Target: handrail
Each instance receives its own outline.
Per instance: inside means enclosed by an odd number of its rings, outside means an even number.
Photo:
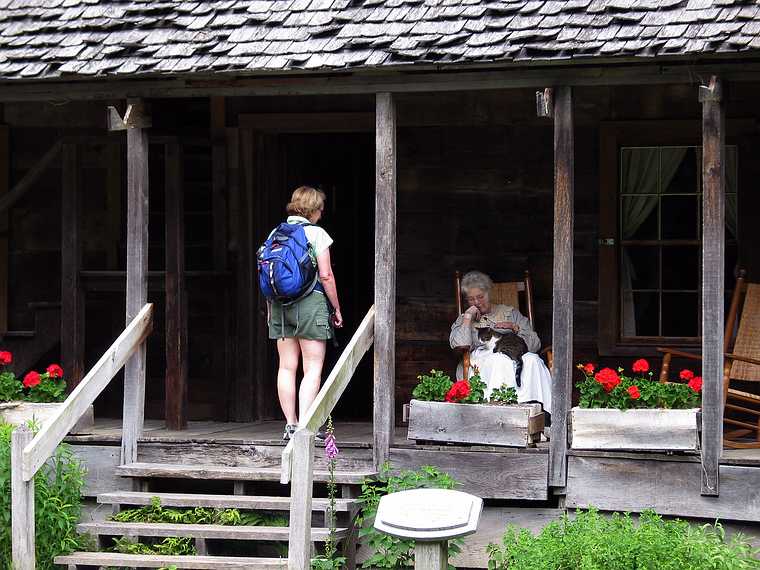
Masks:
[[[281,483],[287,483],[291,480],[291,509],[289,527],[288,566],[289,570],[308,570],[311,565],[311,521],[315,433],[326,420],[348,385],[360,361],[374,341],[375,309],[372,305],[333,368],[319,393],[301,420],[299,426],[282,454]]]
[[[374,326],[375,310],[373,304],[370,308],[354,334],[337,361],[320,391],[299,423],[297,430],[306,429],[314,434],[324,424],[348,385],[362,357],[372,344],[374,339]],[[290,481],[292,457],[294,443],[292,439],[286,446],[282,454],[282,464],[281,483],[286,484]]]
[[[146,304],[143,308],[71,393],[57,412],[40,430],[29,444],[23,449],[22,469],[24,482],[31,480],[39,469],[47,460],[81,416],[106,387],[152,330],[153,304]]]

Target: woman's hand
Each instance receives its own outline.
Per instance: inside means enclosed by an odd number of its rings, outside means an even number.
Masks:
[[[470,321],[475,320],[475,321],[479,320],[481,316],[480,312],[475,305],[471,306],[463,313],[464,319]]]
[[[335,311],[331,318],[332,318],[332,323],[334,328],[342,328],[343,324],[343,319],[340,310],[335,310]]]

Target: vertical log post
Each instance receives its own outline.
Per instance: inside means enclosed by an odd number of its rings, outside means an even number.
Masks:
[[[167,429],[180,430],[187,428],[187,372],[188,349],[187,344],[187,303],[185,279],[184,201],[183,197],[182,150],[179,142],[169,142],[165,148],[165,162],[166,246],[165,251],[166,261],[165,283],[166,295],[165,313],[166,319],[166,344],[165,417]]]
[[[35,513],[34,490],[34,478],[24,482],[22,474],[22,456],[24,447],[33,439],[33,432],[25,425],[21,425],[13,431],[11,439],[11,493],[12,558],[14,570],[35,570]]]
[[[131,322],[147,301],[148,220],[149,194],[148,159],[149,146],[147,128],[149,123],[141,100],[130,100],[127,112],[130,122],[125,118],[127,133],[127,261],[126,294],[126,323]],[[137,461],[137,444],[143,428],[144,413],[146,361],[146,347],[144,342],[125,364],[123,422],[121,464],[128,464]]]
[[[702,376],[704,381],[702,393],[702,472],[701,495],[719,496],[719,462],[722,448],[723,396],[724,292],[724,251],[725,167],[725,113],[722,82],[713,75],[708,86],[700,86],[699,98],[703,108],[703,222],[702,321],[703,325],[702,346]]]
[[[378,93],[376,100],[376,171],[374,303],[376,311],[374,334],[374,464],[378,470],[388,458],[394,433],[395,340],[396,267],[396,115],[394,96],[390,93]]]
[[[544,92],[545,115],[553,115],[554,121],[554,217],[553,280],[553,316],[552,339],[553,352],[552,417],[548,485],[556,487],[564,487],[566,483],[567,465],[567,420],[572,395],[573,321],[573,284],[574,172],[574,127],[572,89],[565,86]]]
[[[288,548],[288,570],[309,570],[311,566],[311,527],[313,482],[314,452],[315,434],[305,429],[299,429],[294,435],[294,442],[291,487],[291,509],[289,521],[290,530]]]
[[[81,165],[80,150],[76,143],[67,143],[62,146],[62,185],[61,208],[62,227],[61,248],[62,277],[61,286],[61,321],[60,325],[61,351],[61,359],[67,380],[67,387],[70,391],[80,382],[84,375],[84,318],[85,302],[83,289],[80,282],[82,252],[80,215],[81,211]]]

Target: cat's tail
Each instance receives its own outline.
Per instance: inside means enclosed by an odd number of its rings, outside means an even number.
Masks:
[[[521,387],[521,374],[523,366],[522,358],[518,358],[514,360],[515,364],[515,380],[517,387]]]

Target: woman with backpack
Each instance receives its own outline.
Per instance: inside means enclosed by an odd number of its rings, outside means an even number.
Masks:
[[[276,339],[279,361],[277,384],[279,400],[286,422],[283,440],[289,440],[297,427],[299,414],[304,415],[319,392],[327,342],[333,335],[333,327],[340,328],[343,324],[335,279],[331,267],[330,250],[333,240],[324,229],[316,225],[321,219],[326,195],[320,190],[302,185],[294,191],[286,209],[288,216],[286,222],[274,230],[259,252],[259,268],[262,290],[268,297],[268,330],[270,339]],[[277,258],[281,251],[305,258],[304,275],[293,277],[299,271],[292,271],[287,262]],[[289,284],[288,279],[295,281],[294,287],[301,290],[293,300],[279,295]],[[304,373],[298,392],[298,409],[296,405],[296,376],[300,359]],[[267,259],[274,260],[269,266]],[[298,283],[299,278],[306,283]]]

